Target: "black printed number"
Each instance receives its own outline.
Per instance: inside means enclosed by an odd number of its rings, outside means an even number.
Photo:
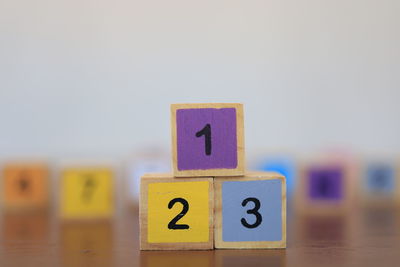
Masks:
[[[212,148],[211,139],[211,128],[210,124],[206,124],[206,126],[201,130],[196,133],[196,137],[200,137],[204,135],[205,137],[205,154],[208,155],[206,156],[211,155]]]
[[[329,197],[329,193],[330,183],[329,175],[327,174],[325,174],[325,175],[321,177],[319,182],[318,185],[318,189],[320,193],[321,196],[325,197]]]
[[[96,186],[97,184],[93,177],[90,175],[86,175],[85,178],[84,185],[82,193],[82,197],[85,202],[88,203],[92,197],[93,194]]]
[[[189,204],[185,199],[181,198],[173,198],[168,204],[168,208],[170,209],[178,202],[182,204],[183,206],[183,208],[181,212],[170,221],[168,225],[168,229],[176,230],[181,229],[189,229],[189,225],[185,224],[175,224],[188,212],[189,208]]]
[[[30,190],[29,174],[28,176],[27,172],[23,171],[21,174],[20,179],[18,179],[18,186],[22,194],[27,194]]]
[[[247,219],[243,218],[241,220],[242,225],[246,227],[246,228],[250,228],[250,229],[258,227],[261,223],[262,221],[262,217],[260,213],[258,212],[261,206],[260,202],[257,198],[251,197],[243,200],[242,205],[244,207],[246,206],[248,202],[252,202],[254,203],[254,207],[253,209],[247,210],[247,214],[251,214],[255,216],[256,217],[256,221],[252,224],[250,224],[245,220]]]

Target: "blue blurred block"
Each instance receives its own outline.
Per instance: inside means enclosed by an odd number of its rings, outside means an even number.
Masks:
[[[294,193],[295,188],[296,172],[296,166],[294,160],[290,158],[278,157],[276,158],[269,158],[265,160],[260,164],[259,165],[257,169],[259,170],[266,171],[273,171],[281,174],[285,176],[286,178],[287,191],[287,195],[290,196]]]
[[[364,182],[363,186],[367,194],[371,195],[384,196],[393,196],[395,193],[396,181],[395,172],[395,168],[391,164],[385,163],[371,163],[366,167],[364,177]]]

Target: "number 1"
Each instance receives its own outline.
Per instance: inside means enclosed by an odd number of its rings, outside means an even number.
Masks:
[[[210,124],[206,124],[206,126],[201,130],[196,133],[196,137],[200,137],[204,135],[205,137],[205,153],[207,156],[211,155],[212,148],[211,139],[211,128]]]

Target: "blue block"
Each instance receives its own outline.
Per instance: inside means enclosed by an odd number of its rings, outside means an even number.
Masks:
[[[273,171],[281,174],[285,176],[286,178],[286,183],[287,189],[286,187],[287,194],[288,196],[292,195],[295,189],[296,171],[296,166],[294,160],[293,160],[289,158],[272,158],[264,161],[259,165],[257,169],[263,171]]]
[[[226,181],[222,183],[222,226],[223,230],[221,239],[225,242],[258,241],[278,241],[282,240],[282,196],[281,192],[282,188],[282,181],[279,179],[271,180],[247,181]],[[260,204],[258,208],[255,199]]]
[[[365,191],[370,194],[383,195],[387,195],[387,196],[395,194],[395,171],[394,167],[389,164],[381,163],[374,163],[367,166],[365,173],[364,186]]]

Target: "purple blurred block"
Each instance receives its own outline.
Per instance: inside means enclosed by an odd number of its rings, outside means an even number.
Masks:
[[[197,109],[178,109],[176,113],[177,141],[177,164],[178,170],[196,170],[219,169],[236,169],[238,164],[237,151],[236,108],[199,108]],[[211,135],[211,152],[207,155],[205,147],[205,136],[196,136],[196,134],[204,128],[208,123],[210,125]]]
[[[317,200],[340,201],[343,197],[343,170],[339,167],[322,167],[318,168],[311,168],[308,175],[309,179],[309,196],[311,200]]]

